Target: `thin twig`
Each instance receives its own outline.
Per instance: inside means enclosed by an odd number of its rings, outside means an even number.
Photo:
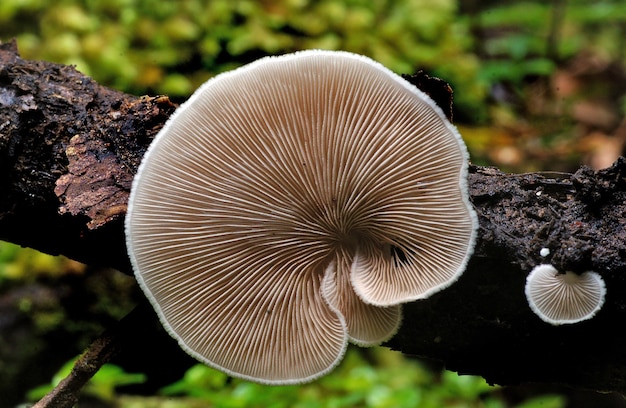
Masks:
[[[141,326],[140,321],[146,321],[144,317],[149,308],[143,303],[136,307],[113,327],[105,332],[90,344],[86,351],[76,361],[69,375],[65,378],[51,391],[31,408],[71,408],[77,403],[83,388],[87,383],[99,370],[105,364],[110,361],[113,356],[122,350],[123,345],[130,336],[131,332]]]

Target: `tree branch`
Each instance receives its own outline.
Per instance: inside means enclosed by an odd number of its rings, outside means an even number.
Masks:
[[[610,168],[596,173],[584,167],[574,174],[505,174],[493,168],[470,167],[469,190],[481,224],[477,246],[466,272],[456,284],[430,298],[406,305],[403,327],[388,345],[407,354],[442,360],[450,370],[483,376],[492,383],[557,382],[595,390],[626,392],[626,332],[616,325],[626,320],[626,160],[620,159]],[[0,46],[0,239],[54,254],[62,254],[85,263],[110,266],[130,274],[122,223],[131,181],[147,145],[176,107],[167,97],[135,97],[104,88],[71,67],[19,58],[14,42]],[[578,324],[554,327],[543,322],[531,312],[524,295],[525,276],[539,263],[552,263],[559,271],[597,271],[607,283],[607,303],[595,318]],[[540,248],[548,248],[551,254],[544,258],[539,255]]]
[[[149,143],[175,108],[167,97],[136,97],[102,87],[72,67],[44,62],[22,60],[17,54],[16,46],[14,42],[0,45],[0,188],[0,239],[37,249],[50,254],[62,254],[84,263],[111,266],[126,272],[131,271],[126,254],[122,224],[132,178]]]

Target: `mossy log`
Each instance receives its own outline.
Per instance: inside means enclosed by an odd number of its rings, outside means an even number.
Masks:
[[[506,174],[494,168],[470,166],[469,183],[471,198],[479,217],[480,227],[476,250],[459,282],[430,298],[406,305],[402,329],[387,345],[406,354],[439,360],[449,369],[462,373],[479,375],[496,384],[517,384],[527,382],[559,383],[592,390],[626,392],[626,332],[614,324],[626,321],[626,160],[622,157],[610,168],[595,172],[582,166],[575,174],[550,173]],[[52,254],[62,254],[87,264],[109,266],[131,274],[125,247],[123,221],[131,182],[146,148],[177,105],[164,96],[138,97],[105,88],[69,66],[20,59],[15,42],[0,44],[0,239]],[[562,271],[584,272],[590,269],[600,274],[606,283],[607,295],[604,307],[593,319],[573,325],[552,326],[540,320],[529,308],[524,293],[525,277],[534,266],[549,262]],[[142,321],[126,326],[137,343],[142,342],[142,325],[154,323]],[[548,247],[550,254],[542,258],[540,249]]]

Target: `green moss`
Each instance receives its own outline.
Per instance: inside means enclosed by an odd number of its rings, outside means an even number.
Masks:
[[[371,56],[396,72],[411,73],[420,67],[432,70],[454,58],[464,60],[471,58],[467,29],[456,20],[456,3],[452,0],[433,2],[422,0],[409,2],[356,0],[336,1],[279,0],[274,2],[216,0],[209,2],[194,0],[151,2],[139,0],[119,0],[110,2],[61,0],[51,3],[39,1],[3,2],[0,17],[0,37],[17,36],[23,57],[71,63],[103,84],[135,94],[157,93],[185,97],[200,85],[200,80],[261,56],[311,48],[342,49]],[[463,94],[462,87],[477,77],[474,69],[466,70],[467,63],[448,67],[458,84],[458,94]],[[484,92],[471,92],[463,104],[479,103]],[[11,24],[16,15],[20,15],[23,25]],[[29,30],[21,31],[24,26],[32,26]]]

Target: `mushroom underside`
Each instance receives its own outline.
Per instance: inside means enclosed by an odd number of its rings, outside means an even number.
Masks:
[[[535,267],[528,276],[525,291],[531,310],[544,321],[553,325],[570,324],[590,319],[600,310],[603,304],[606,291],[604,282],[598,273],[589,271],[578,274],[570,271],[561,273],[551,265],[545,264]]]
[[[297,383],[319,377],[339,363],[349,340],[360,345],[374,345],[390,338],[401,324],[401,303],[423,298],[453,283],[462,272],[473,248],[477,220],[466,193],[467,151],[458,133],[429,98],[399,77],[367,58],[340,52],[312,51],[263,60],[210,80],[176,111],[151,145],[133,183],[126,222],[127,242],[136,277],[167,330],[191,356],[235,376],[272,384]]]

